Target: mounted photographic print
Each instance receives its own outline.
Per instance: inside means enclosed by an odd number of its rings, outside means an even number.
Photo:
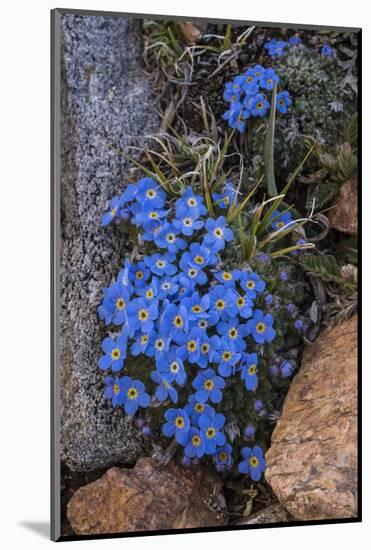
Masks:
[[[360,82],[361,29],[240,21],[229,21],[56,9],[52,15],[52,538],[57,540],[180,533],[360,521],[360,471],[358,333],[358,206],[360,199],[359,144],[361,119],[357,92]]]

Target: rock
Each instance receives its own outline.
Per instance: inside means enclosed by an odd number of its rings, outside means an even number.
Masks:
[[[62,15],[61,135],[61,175],[60,344],[61,459],[74,471],[85,471],[106,467],[115,463],[134,463],[142,449],[142,440],[129,420],[124,418],[122,411],[114,411],[103,399],[102,374],[97,367],[101,343],[107,332],[97,316],[97,308],[103,287],[109,284],[123,258],[123,252],[112,228],[101,229],[100,220],[108,205],[109,199],[123,189],[128,167],[122,155],[109,148],[111,144],[133,154],[129,146],[142,146],[146,135],[155,133],[158,128],[158,120],[154,107],[154,99],[142,71],[142,42],[140,21],[131,19],[90,16]]]
[[[331,227],[348,234],[355,235],[358,231],[358,189],[357,191],[358,182],[357,177],[355,175],[343,184],[341,188],[338,196],[335,202],[336,207],[330,210],[329,215],[329,219]]]
[[[279,503],[275,503],[265,508],[250,516],[239,521],[237,525],[269,524],[287,522],[292,521],[293,519],[283,506]]]
[[[186,21],[178,21],[177,25],[187,46],[191,46],[197,44],[202,38],[203,34],[206,29],[206,25],[205,24]]]
[[[266,455],[267,466],[266,479],[281,503],[295,519],[306,520],[350,518],[357,516],[357,316],[321,334],[315,343],[305,349],[302,365],[300,370],[294,379],[284,403],[282,414],[273,432],[271,446]]]
[[[109,470],[98,480],[77,490],[67,505],[67,514],[74,532],[78,535],[173,529],[181,529],[225,525],[227,517],[221,481],[207,470],[202,467],[185,469],[176,462],[171,462],[164,466],[150,458],[140,458],[134,469],[121,469],[114,467]]]

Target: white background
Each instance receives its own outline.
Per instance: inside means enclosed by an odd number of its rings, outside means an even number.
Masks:
[[[366,251],[362,254],[365,268],[369,267],[367,244],[370,239],[369,188],[370,124],[370,20],[364,0],[342,1],[311,0],[306,2],[279,0],[217,2],[213,0],[189,0],[185,2],[137,0],[133,3],[110,0],[83,0],[54,3],[46,0],[8,0],[1,6],[1,39],[0,131],[2,160],[0,165],[1,213],[1,305],[0,314],[2,350],[1,357],[2,378],[0,404],[1,408],[0,479],[0,545],[7,550],[15,548],[39,549],[52,544],[48,539],[49,497],[49,82],[49,10],[58,7],[171,14],[265,21],[363,27],[364,87],[364,165],[363,182],[365,218],[363,231]],[[371,540],[369,501],[364,500],[364,524],[258,530],[245,532],[205,534],[68,543],[70,548],[101,547],[164,550],[189,546],[216,548],[228,547],[290,549],[322,548],[329,545],[339,550],[352,547],[366,548],[366,535]],[[368,419],[370,415],[370,363],[364,359],[364,400],[364,495],[370,494],[370,433]],[[370,273],[364,275],[364,327],[368,326],[370,306],[369,287]],[[368,333],[365,327],[364,353],[368,354]]]

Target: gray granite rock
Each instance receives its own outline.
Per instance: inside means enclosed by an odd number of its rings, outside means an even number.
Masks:
[[[142,43],[140,21],[92,16],[62,15],[62,89],[61,200],[61,406],[61,458],[73,470],[84,471],[108,466],[115,463],[130,463],[135,461],[143,447],[143,441],[132,423],[119,411],[115,412],[103,399],[102,373],[97,368],[101,342],[106,332],[97,316],[97,306],[102,288],[109,284],[122,258],[122,252],[111,228],[100,229],[100,219],[111,197],[123,189],[128,166],[123,157],[109,147],[110,143],[133,154],[129,146],[143,145],[148,135],[157,132],[158,122],[151,91],[142,71]]]

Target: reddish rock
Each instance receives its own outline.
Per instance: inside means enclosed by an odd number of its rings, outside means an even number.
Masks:
[[[286,398],[281,416],[273,433],[271,447],[266,455],[267,466],[266,479],[282,504],[295,519],[306,520],[349,518],[357,516],[357,318],[355,317],[321,334],[314,344],[306,348],[301,369],[294,379]]]
[[[288,522],[293,520],[293,519],[283,506],[279,503],[274,503],[259,511],[252,515],[237,522],[238,525],[270,524]]]
[[[357,190],[358,182],[357,177],[354,176],[342,185],[338,196],[335,202],[336,207],[330,210],[329,215],[329,219],[331,227],[345,233],[353,235],[357,234],[358,228],[358,210],[357,206],[358,194]]]
[[[227,517],[221,481],[207,470],[201,467],[186,469],[173,461],[164,467],[151,458],[141,458],[133,469],[121,469],[114,467],[109,470],[98,480],[78,489],[68,503],[67,514],[75,534],[101,534],[140,531],[192,528],[225,525]]]

